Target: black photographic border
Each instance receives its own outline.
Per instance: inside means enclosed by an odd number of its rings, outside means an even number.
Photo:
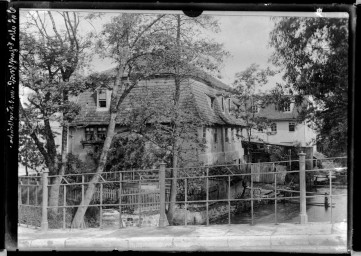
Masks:
[[[18,1],[8,2],[0,1],[0,34],[4,40],[0,40],[0,78],[1,98],[0,105],[3,116],[0,144],[2,148],[2,170],[0,178],[0,205],[4,205],[0,212],[0,249],[4,248],[9,252],[17,250],[17,222],[18,218],[17,199],[17,192],[18,166],[17,162],[18,144],[18,116],[19,90],[18,86],[19,40],[19,8],[70,9],[95,9],[100,11],[105,9],[124,10],[171,10],[196,11],[246,11],[315,12],[318,8],[322,8],[324,12],[347,12],[349,16],[349,79],[348,140],[348,223],[347,240],[349,250],[361,251],[361,243],[356,243],[360,237],[361,211],[356,207],[359,203],[358,197],[361,193],[358,184],[361,174],[358,170],[360,165],[355,159],[359,146],[360,136],[356,131],[356,101],[359,90],[357,86],[361,82],[360,78],[361,62],[361,40],[355,36],[361,33],[361,23],[357,16],[361,18],[361,2],[357,4],[352,1],[335,2],[325,1],[298,1],[294,3],[272,3],[261,1],[253,1],[253,3],[241,4],[222,2],[197,3],[179,2],[175,3],[165,2],[100,2],[70,1],[64,2]]]

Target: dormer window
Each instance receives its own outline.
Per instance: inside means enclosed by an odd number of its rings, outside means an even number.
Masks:
[[[291,110],[291,106],[290,102],[285,102],[283,105],[283,112],[290,112]]]
[[[278,111],[287,112],[291,112],[292,107],[291,102],[289,99],[287,99],[283,101],[277,105],[276,103],[275,107],[275,110]]]
[[[225,98],[221,97],[221,102],[222,112],[226,111],[225,110],[224,99]]]
[[[97,92],[97,107],[103,109],[107,108],[107,91],[104,89],[99,89]]]
[[[209,97],[209,100],[211,109],[214,109],[214,99],[216,98],[212,97]]]
[[[230,113],[231,109],[231,100],[229,97],[228,102],[228,110]]]

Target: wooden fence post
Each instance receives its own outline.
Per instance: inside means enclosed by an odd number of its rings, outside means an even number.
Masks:
[[[82,182],[81,189],[82,189],[81,194],[81,201],[79,202],[83,202],[84,198],[85,189],[84,185],[85,179],[83,174],[81,177],[82,178]]]
[[[309,221],[308,220],[306,209],[306,183],[305,164],[305,158],[306,154],[302,152],[299,155],[299,164],[300,168],[299,173],[300,195],[300,222],[301,224],[305,224]]]
[[[48,200],[48,171],[46,170],[45,169],[42,173],[42,195],[42,213],[41,230],[43,231],[47,231],[48,229],[48,218],[47,214]]]
[[[30,185],[29,181],[29,177],[27,177],[27,199],[26,204],[29,205],[30,205],[30,186],[28,185]]]
[[[39,183],[40,182],[36,181],[35,192],[35,205],[38,206],[38,189]]]
[[[209,176],[208,178],[209,174],[209,169],[210,168],[206,167],[206,177],[207,175],[206,182],[206,224],[208,227],[209,223]]]
[[[103,228],[102,222],[103,216],[103,209],[102,205],[103,197],[103,182],[101,182],[100,185],[100,191],[99,198],[100,204],[99,202],[100,206],[100,212],[99,227],[102,228]]]
[[[18,205],[22,205],[22,182],[20,178],[18,185]]]
[[[66,186],[64,183],[63,188],[63,207],[64,205],[63,210],[63,229],[66,229],[66,210],[67,212],[66,204],[67,206],[66,201]]]
[[[159,175],[160,193],[160,212],[159,227],[164,227],[167,225],[167,221],[165,211],[165,170],[166,164],[163,162],[160,163]]]
[[[122,174],[123,173],[119,172],[119,192],[118,196],[119,200],[119,227],[121,228],[123,227],[122,216]]]
[[[253,189],[253,181],[254,177],[253,176],[252,169],[251,167],[251,172],[250,176],[252,177],[250,177],[251,183],[251,225],[254,225],[254,211],[253,206],[254,208],[253,201],[254,192]]]

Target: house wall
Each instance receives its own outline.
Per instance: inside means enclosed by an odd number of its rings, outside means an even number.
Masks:
[[[231,128],[228,128],[229,138],[230,138],[229,142],[225,142],[225,127],[208,127],[206,133],[206,147],[204,153],[199,153],[199,159],[196,159],[197,155],[194,153],[194,149],[191,149],[190,145],[184,144],[182,145],[184,149],[183,156],[189,159],[190,164],[200,161],[204,163],[209,165],[218,163],[239,161],[243,162],[244,151],[241,143],[241,139],[236,136],[232,140],[231,133]],[[92,159],[86,154],[93,148],[90,146],[83,146],[81,142],[85,137],[85,128],[79,128],[71,127],[70,129],[69,136],[68,151],[73,154],[78,155],[80,160],[87,162],[92,162]],[[214,137],[213,135],[216,130],[218,137],[217,143],[214,142]],[[199,128],[199,132],[200,136],[203,136],[203,128]],[[116,132],[121,130],[121,128],[117,126]],[[189,145],[189,150],[186,149]],[[234,128],[234,134],[236,131]]]
[[[74,155],[78,155],[80,160],[85,161],[90,160],[88,156],[87,155],[88,150],[92,149],[91,148],[85,147],[81,144],[81,140],[85,139],[85,128],[76,128],[70,127],[69,132],[68,151],[68,152],[74,154]]]
[[[80,160],[87,162],[93,162],[93,160],[88,156],[88,152],[92,150],[93,147],[89,145],[85,145],[84,148],[81,142],[81,141],[85,139],[85,128],[81,127],[83,128],[70,127],[69,130],[68,151],[68,152],[78,156]],[[115,133],[121,130],[120,126],[115,128]]]
[[[306,142],[306,146],[311,146],[313,147],[313,151],[316,152],[317,150],[316,141],[316,137],[317,135],[315,131],[306,124],[305,125],[305,132]]]
[[[255,130],[252,131],[252,135],[256,138],[259,138],[269,143],[273,143],[292,144],[296,142],[300,142],[302,146],[314,146],[315,151],[317,149],[313,144],[311,145],[313,139],[316,139],[316,135],[315,131],[307,126],[304,122],[300,123],[296,123],[295,131],[289,131],[289,123],[293,121],[274,121],[277,125],[277,133],[273,134],[267,134],[266,131],[262,132]],[[270,128],[269,131],[270,133]]]
[[[206,134],[206,146],[205,153],[200,156],[202,161],[206,164],[210,165],[218,163],[239,161],[243,162],[244,151],[241,142],[241,138],[237,138],[237,136],[231,137],[231,129],[229,126],[228,131],[229,140],[227,143],[225,140],[225,127],[208,127]],[[217,142],[215,142],[214,137],[214,132],[217,132]],[[234,129],[234,134],[236,133],[236,129]]]

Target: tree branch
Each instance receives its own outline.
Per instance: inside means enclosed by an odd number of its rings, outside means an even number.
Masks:
[[[48,14],[51,20],[53,29],[57,37],[61,44],[62,47],[63,45],[63,41],[61,37],[56,28],[55,22],[52,15],[50,11],[48,11]]]
[[[28,117],[26,112],[23,107],[21,102],[19,103],[20,110],[23,115],[25,119],[25,123],[27,127],[31,132],[30,135],[31,137],[34,141],[38,149],[43,156],[48,167],[51,165],[51,159],[48,153],[45,149],[42,142],[39,140],[31,124],[31,122]]]
[[[131,46],[132,49],[134,46],[137,42],[147,30],[151,28],[154,24],[164,17],[166,15],[160,15],[159,17],[154,20],[142,31],[138,34],[136,38],[133,42]]]

